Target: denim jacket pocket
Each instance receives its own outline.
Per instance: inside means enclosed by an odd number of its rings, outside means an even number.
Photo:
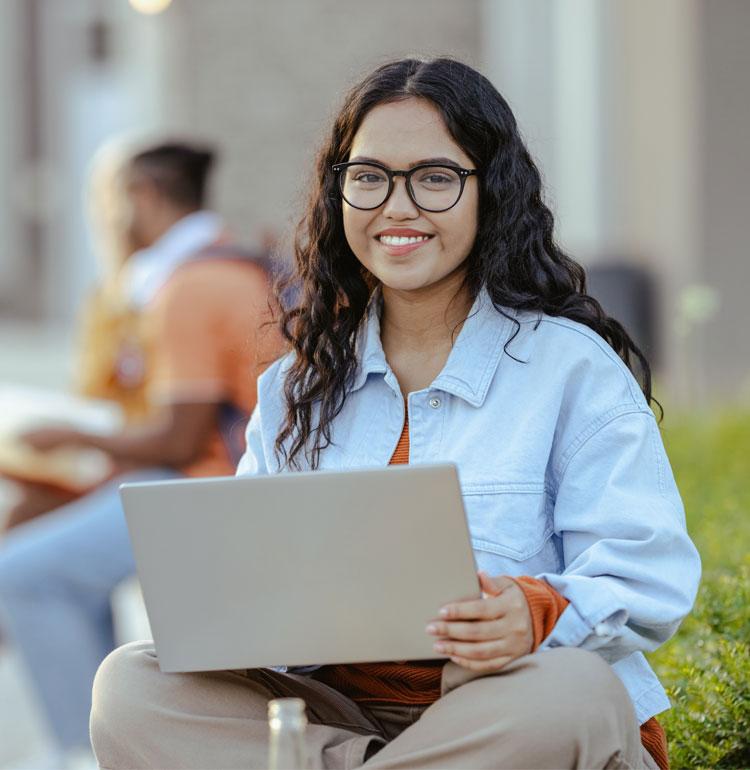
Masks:
[[[558,565],[556,550],[550,541],[553,530],[552,516],[544,484],[515,482],[495,483],[469,483],[461,486],[473,547],[478,556],[478,562],[497,568],[506,568],[518,573],[520,565],[533,561],[536,566],[555,570]]]

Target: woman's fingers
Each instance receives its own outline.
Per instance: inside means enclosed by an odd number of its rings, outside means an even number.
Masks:
[[[504,603],[501,596],[497,597],[490,597],[449,604],[441,608],[439,615],[441,620],[447,621],[466,620],[494,620],[502,615]]]
[[[454,622],[440,622],[436,621],[428,625],[427,632],[442,639],[471,641],[496,640],[506,635],[505,625],[501,618],[488,621]]]
[[[486,661],[504,657],[509,657],[513,655],[512,643],[508,640],[495,638],[489,641],[479,642],[462,642],[451,639],[442,639],[436,642],[434,646],[435,651],[447,657],[457,657],[477,661]]]

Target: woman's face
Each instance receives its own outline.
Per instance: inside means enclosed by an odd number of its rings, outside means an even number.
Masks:
[[[403,291],[418,291],[437,284],[459,271],[472,247],[477,230],[478,192],[476,176],[468,176],[459,202],[447,211],[436,213],[420,210],[409,197],[403,177],[395,177],[391,196],[376,210],[359,210],[343,201],[343,224],[348,243],[356,257],[385,287]],[[365,117],[353,140],[349,161],[375,161],[391,169],[406,170],[425,161],[456,165],[468,169],[475,168],[470,159],[450,135],[438,110],[427,100],[414,98],[375,106]],[[393,236],[427,239],[404,245],[392,243]]]

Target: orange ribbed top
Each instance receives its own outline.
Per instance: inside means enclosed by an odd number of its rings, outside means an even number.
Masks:
[[[445,661],[425,661],[336,665],[325,666],[315,672],[314,677],[346,695],[356,702],[369,703],[397,703],[409,705],[424,705],[432,703],[440,697],[441,671]],[[530,607],[534,639],[532,653],[549,634],[569,602],[546,582],[529,576],[515,577]],[[661,770],[669,770],[668,748],[664,730],[656,718],[652,717],[640,726],[641,743],[651,755]],[[402,432],[389,464],[409,464],[409,427],[407,410]]]

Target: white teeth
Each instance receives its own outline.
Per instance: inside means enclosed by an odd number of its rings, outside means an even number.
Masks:
[[[429,236],[406,237],[402,236],[382,235],[378,237],[382,243],[386,245],[397,246],[419,243],[428,240]]]

